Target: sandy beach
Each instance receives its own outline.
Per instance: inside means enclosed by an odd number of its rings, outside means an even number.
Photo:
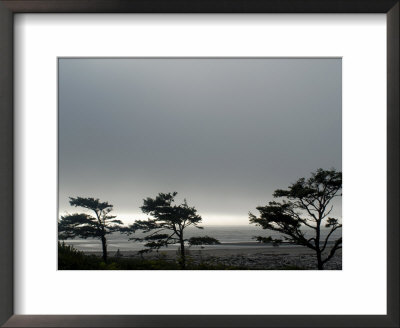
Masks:
[[[212,264],[222,264],[232,266],[246,267],[250,269],[272,269],[299,268],[311,270],[316,269],[316,259],[314,251],[305,247],[293,245],[282,245],[277,247],[265,246],[258,243],[227,243],[209,248],[206,247],[202,249],[198,247],[187,249],[187,258],[194,263],[200,263],[204,262]],[[158,252],[149,253],[144,255],[147,258],[160,258],[173,261],[177,256],[177,248],[172,249],[163,249]],[[324,269],[331,270],[342,270],[342,254],[340,249],[331,260],[326,263]],[[120,256],[133,258],[141,256],[135,251],[121,251]],[[101,255],[101,252],[84,252],[90,254]],[[115,252],[109,252],[109,256],[115,256]]]

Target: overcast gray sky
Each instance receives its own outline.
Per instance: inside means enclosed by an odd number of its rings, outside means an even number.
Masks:
[[[178,191],[178,200],[186,198],[189,204],[196,207],[205,224],[248,224],[248,212],[272,199],[273,190],[283,188],[320,167],[341,169],[341,86],[341,59],[134,59],[59,59],[59,198],[60,214],[77,212],[68,205],[68,196],[82,196],[95,197],[112,203],[119,218],[126,222],[146,218],[140,211],[143,198],[156,196],[160,192]],[[335,214],[341,218],[341,203],[337,202]]]

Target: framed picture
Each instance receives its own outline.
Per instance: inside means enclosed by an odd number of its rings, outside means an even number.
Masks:
[[[341,93],[341,58],[174,57],[92,58],[58,58],[58,92],[59,234],[58,270],[97,270],[106,268],[124,270],[280,270],[311,269],[340,270],[342,266],[341,164],[342,160]],[[289,186],[290,196],[277,196],[265,206],[256,207],[275,193],[269,187],[291,182],[284,177],[301,175],[314,165],[319,168],[305,180],[300,179]],[[115,145],[111,162],[102,159],[105,145]],[[89,196],[70,196],[100,194],[115,204]],[[286,223],[286,217],[294,218]]]
[[[189,326],[279,327],[313,326],[398,327],[399,172],[399,56],[399,1],[301,2],[290,0],[283,2],[182,3],[94,1],[86,4],[61,1],[1,1],[1,102],[2,182],[1,257],[1,323],[5,326]]]

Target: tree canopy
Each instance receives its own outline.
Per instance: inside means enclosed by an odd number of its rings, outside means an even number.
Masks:
[[[188,205],[186,199],[180,204],[175,204],[176,191],[171,193],[160,193],[154,198],[149,197],[143,200],[142,212],[153,217],[146,220],[137,220],[124,231],[130,235],[140,230],[146,236],[131,238],[132,240],[145,242],[145,249],[141,252],[147,252],[165,247],[172,244],[180,244],[180,257],[179,261],[183,269],[186,265],[185,243],[190,243],[190,245],[196,245],[215,244],[219,242],[211,237],[197,237],[190,239],[185,238],[184,233],[186,228],[192,226],[201,229],[203,228],[198,225],[202,220],[201,216],[197,214],[197,209]]]
[[[107,247],[106,236],[111,233],[122,229],[123,223],[114,216],[110,214],[113,209],[113,206],[107,202],[103,202],[98,199],[85,197],[70,197],[69,202],[71,206],[83,208],[92,212],[95,215],[91,215],[84,213],[78,213],[66,215],[61,217],[58,223],[59,240],[71,239],[76,237],[85,238],[96,238],[100,239],[102,243],[103,257],[104,261],[107,261]]]
[[[319,169],[315,172],[311,173],[311,177],[307,179],[301,178],[291,185],[286,189],[279,189],[274,192],[273,197],[282,199],[282,202],[275,201],[271,201],[265,206],[260,206],[256,208],[260,213],[259,217],[249,212],[250,223],[258,224],[264,229],[275,231],[281,233],[287,242],[304,246],[316,251],[318,269],[323,269],[324,264],[332,258],[338,249],[342,248],[342,236],[335,240],[331,247],[329,242],[334,232],[343,227],[337,218],[330,217],[333,207],[331,201],[336,197],[341,197],[342,181],[342,173],[333,169],[327,170]],[[279,244],[281,240],[270,237],[258,237],[258,241]],[[325,237],[321,237],[321,229],[324,224],[328,231]],[[306,227],[313,232],[311,238],[304,228]]]

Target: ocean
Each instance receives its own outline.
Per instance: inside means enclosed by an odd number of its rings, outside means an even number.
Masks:
[[[249,243],[256,243],[255,236],[259,236],[277,238],[283,239],[282,235],[271,231],[265,230],[257,226],[245,225],[239,226],[203,226],[205,229],[199,229],[192,227],[188,227],[185,231],[186,233],[185,238],[197,236],[209,236],[218,239],[222,245],[209,245],[203,247],[207,249],[217,248],[252,247]],[[129,236],[119,233],[108,234],[107,241],[108,251],[111,253],[120,250],[120,252],[133,251],[138,251],[144,248],[142,243],[128,240]],[[66,240],[65,243],[79,250],[87,252],[101,252],[101,241],[96,239],[76,239],[72,240]],[[333,241],[341,236],[340,228],[332,234],[330,240]],[[321,232],[322,239],[326,236],[329,231],[324,228]],[[312,234],[311,229],[305,230],[305,234],[311,238]],[[167,249],[176,249],[179,245],[170,245]],[[264,247],[273,247],[271,244]],[[199,249],[197,246],[192,249]],[[135,234],[139,237],[140,233]]]

